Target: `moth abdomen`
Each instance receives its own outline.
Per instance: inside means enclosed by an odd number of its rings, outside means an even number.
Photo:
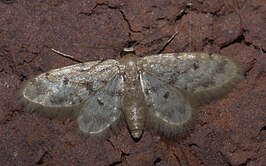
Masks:
[[[124,106],[123,111],[125,115],[127,124],[129,129],[132,136],[132,137],[137,139],[141,137],[143,133],[146,118],[145,111],[146,111],[143,105],[140,104],[136,105],[129,106],[129,105],[131,103],[124,103],[124,105],[130,107],[125,107]]]

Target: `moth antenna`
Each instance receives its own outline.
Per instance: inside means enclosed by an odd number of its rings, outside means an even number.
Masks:
[[[83,60],[79,60],[73,57],[72,55],[66,54],[52,48],[51,49],[52,51],[66,58],[70,59],[79,63],[84,63],[84,61]]]
[[[164,51],[164,49],[170,44],[168,43],[172,43],[170,42],[175,38],[178,33],[178,31],[176,31],[165,43],[162,48],[155,52],[158,54],[159,54]]]

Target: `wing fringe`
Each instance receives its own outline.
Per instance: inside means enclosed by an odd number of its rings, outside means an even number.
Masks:
[[[93,141],[93,142],[100,143],[105,141],[105,140],[113,135],[118,136],[121,132],[126,124],[125,123],[125,118],[123,114],[121,114],[120,118],[116,119],[113,123],[104,130],[100,132],[93,134],[84,132],[80,129],[77,120],[75,126],[75,131],[80,138],[86,140],[84,139],[89,139]]]

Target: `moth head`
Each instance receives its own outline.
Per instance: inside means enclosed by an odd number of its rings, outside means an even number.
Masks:
[[[127,47],[122,50],[125,52],[131,53],[134,52],[134,47]]]
[[[129,54],[135,54],[135,50],[134,47],[139,44],[137,41],[128,41],[124,46],[122,52],[121,50],[121,55],[120,53],[121,57],[122,57]]]

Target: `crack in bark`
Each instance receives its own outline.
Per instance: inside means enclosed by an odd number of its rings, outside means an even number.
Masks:
[[[114,145],[110,139],[105,140],[110,143],[113,149],[116,149]]]
[[[189,143],[189,145],[188,143],[189,147],[195,147],[200,148],[200,146],[198,144],[194,143]]]
[[[10,5],[8,4],[11,4],[15,2],[15,0],[1,0],[2,3]]]
[[[230,42],[226,43],[222,46],[221,45],[220,49],[224,49],[224,48],[234,44],[237,43],[242,43],[246,45],[246,46],[250,46],[251,44],[251,43],[246,41],[245,39],[245,35],[243,34],[247,31],[243,29],[242,29],[241,33],[236,38]]]
[[[118,9],[120,10],[118,10],[122,16],[124,20],[127,24],[131,32],[136,33],[141,33],[141,31],[139,31],[133,30],[131,25],[125,14],[122,10]]]
[[[223,154],[220,150],[218,152],[222,157],[224,161],[225,162],[230,166],[232,166],[232,164],[226,156],[227,155]]]
[[[119,161],[115,161],[112,163],[108,165],[111,166],[121,165],[122,163],[126,158],[126,156],[127,156],[131,155],[129,153],[125,153],[123,150],[119,150],[121,153],[120,160]],[[115,146],[110,139],[105,140],[110,143],[113,149],[116,150],[116,147]]]
[[[247,158],[245,162],[238,165],[239,166],[245,166],[252,160],[251,156],[250,158]]]
[[[126,158],[126,156],[129,156],[131,154],[126,153],[121,150],[120,149],[121,153],[120,160],[118,161],[112,162],[114,163],[109,164],[109,166],[112,166],[121,165],[122,163]]]
[[[42,156],[40,158],[35,164],[40,165],[44,164],[44,159],[46,155],[50,155],[49,154],[46,150],[46,152],[44,152]]]
[[[157,157],[153,163],[153,165],[156,165],[162,161],[163,160],[159,157]]]
[[[245,78],[249,72],[253,69],[257,61],[257,59],[255,58],[251,60],[249,67],[248,66],[245,72],[244,73]]]
[[[44,152],[40,158],[35,164],[37,165],[41,165],[45,163],[45,161],[44,161],[47,156],[50,158],[52,158],[52,157],[46,149],[45,151],[45,149],[42,145],[41,143],[40,145],[41,147],[44,151]]]
[[[181,162],[178,156],[174,153],[173,154],[180,166],[182,166]]]
[[[90,16],[96,13],[96,9],[101,6],[107,6],[110,4],[108,2],[104,2],[102,3],[98,3],[94,6],[90,12],[80,12],[79,15],[83,15]]]

